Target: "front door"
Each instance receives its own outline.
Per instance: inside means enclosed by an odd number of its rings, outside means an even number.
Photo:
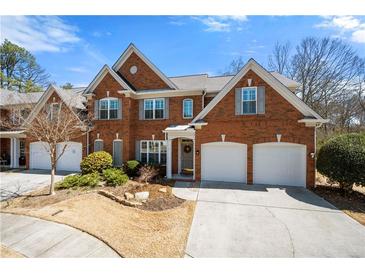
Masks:
[[[192,140],[182,139],[181,142],[181,149],[180,147],[181,155],[181,172],[186,174],[193,173],[193,142]]]

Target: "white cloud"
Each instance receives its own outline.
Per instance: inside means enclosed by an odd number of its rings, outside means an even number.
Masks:
[[[331,29],[335,31],[335,34],[332,35],[332,37],[337,38],[348,39],[354,42],[359,43],[365,43],[365,22],[362,22],[360,19],[353,16],[327,16],[322,18],[325,20],[314,26],[320,28]]]
[[[1,16],[2,31],[0,33],[0,41],[2,42],[7,39],[14,43],[26,48],[28,50],[34,52],[59,52],[66,51],[67,47],[80,41],[81,39],[77,36],[78,28],[69,24],[68,24],[60,18],[56,16]]]
[[[240,26],[248,20],[247,16],[196,16],[191,18],[195,19],[195,20],[199,21],[206,26],[205,31],[210,32],[230,32],[235,26],[235,30],[240,31],[244,29]]]
[[[94,31],[90,34],[94,37],[99,38],[105,36],[111,36],[112,34],[112,33],[108,31],[104,32],[100,31]]]
[[[87,69],[83,67],[70,67],[68,68],[67,69],[67,70],[72,72],[79,73],[83,73],[87,72]]]

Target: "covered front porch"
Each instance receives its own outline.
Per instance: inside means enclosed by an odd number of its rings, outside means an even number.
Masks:
[[[166,155],[166,175],[168,179],[184,180],[191,181],[195,180],[195,130],[192,126],[182,125],[184,126],[178,125],[180,126],[171,126],[165,129],[164,132],[166,135],[167,150]]]
[[[1,169],[26,168],[25,143],[25,135],[23,131],[0,131],[0,165]]]

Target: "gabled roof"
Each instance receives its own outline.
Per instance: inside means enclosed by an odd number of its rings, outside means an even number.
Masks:
[[[133,43],[131,43],[118,59],[114,65],[113,64],[112,68],[114,71],[118,71],[123,64],[129,57],[132,53],[134,53],[140,58],[158,75],[169,87],[173,89],[177,89],[176,85],[165,75],[141,52]]]
[[[92,92],[95,88],[102,80],[107,74],[108,73],[124,88],[127,90],[131,90],[132,89],[120,76],[107,65],[104,65],[97,75],[95,77],[93,80],[85,90],[84,93],[87,94]]]
[[[4,89],[0,89],[0,107],[4,107],[8,106],[26,104],[36,104],[39,100],[43,94],[45,92],[18,93],[20,92]]]
[[[56,92],[58,95],[70,109],[76,115],[72,108],[81,109],[85,109],[85,105],[82,103],[86,102],[86,98],[80,93],[85,89],[82,88],[63,89],[54,85],[50,84],[47,89],[43,94],[26,120],[25,123],[30,123],[34,118],[38,114],[54,92]]]
[[[253,59],[250,59],[245,65],[224,87],[200,113],[193,119],[193,123],[205,117],[224,97],[250,69],[253,71],[267,83],[272,87],[283,97],[297,109],[305,116],[309,117],[313,117],[317,119],[323,120],[323,118],[302,101],[281,82],[269,72],[265,69]]]

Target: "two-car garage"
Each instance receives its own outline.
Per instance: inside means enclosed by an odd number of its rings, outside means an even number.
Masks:
[[[56,169],[64,171],[80,171],[80,163],[82,159],[82,144],[77,142],[68,142],[66,143],[61,143],[57,144],[57,158],[65,148],[65,150],[62,155],[57,162]],[[48,151],[48,144],[43,142],[34,142],[30,144],[30,160],[29,164],[31,169],[43,169],[47,170],[51,169],[51,165],[50,156]]]
[[[253,184],[285,185],[306,187],[306,146],[299,144],[275,142],[276,143],[265,143],[253,145],[253,158],[252,162],[253,176]],[[211,181],[236,182],[247,183],[247,145],[245,144],[230,142],[214,142],[210,143],[202,144],[201,167],[201,176],[202,180]]]

